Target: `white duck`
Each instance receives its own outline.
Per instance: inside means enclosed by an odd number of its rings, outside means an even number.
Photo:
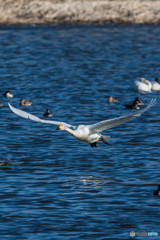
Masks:
[[[152,88],[152,83],[148,80],[147,80],[144,78],[140,78],[140,80],[135,82],[136,86],[138,87],[138,91],[147,92],[151,92]]]
[[[73,136],[79,140],[90,144],[92,148],[93,147],[96,147],[96,143],[99,142],[103,142],[106,144],[110,145],[107,141],[111,138],[108,136],[102,135],[99,133],[107,129],[109,129],[115,127],[132,119],[136,117],[138,117],[152,106],[153,106],[156,100],[152,99],[148,106],[147,105],[144,109],[134,112],[133,112],[128,115],[108,120],[105,120],[95,124],[91,125],[81,125],[75,126],[68,124],[64,122],[45,120],[41,119],[33,115],[26,112],[13,107],[8,103],[9,106],[12,111],[16,114],[24,118],[43,123],[53,124],[55,125],[59,125],[58,129],[60,130],[64,130],[68,132]]]
[[[156,80],[152,82],[152,90],[155,91],[160,91],[160,79],[156,77],[155,79]]]

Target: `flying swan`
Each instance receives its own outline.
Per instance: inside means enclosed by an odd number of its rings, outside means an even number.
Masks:
[[[39,117],[18,109],[12,106],[8,103],[9,106],[12,111],[16,114],[24,118],[32,120],[38,122],[51,124],[58,125],[58,129],[61,130],[65,130],[71,134],[73,136],[79,140],[90,144],[92,148],[93,147],[96,147],[97,142],[102,142],[106,144],[110,145],[108,141],[111,138],[108,136],[106,136],[99,133],[107,129],[109,129],[115,127],[132,119],[139,116],[151,107],[153,106],[156,101],[156,99],[152,99],[151,101],[145,108],[135,112],[133,112],[127,115],[112,119],[102,121],[98,123],[96,123],[92,125],[81,125],[75,126],[68,124],[64,122],[55,121],[47,120],[40,119]]]

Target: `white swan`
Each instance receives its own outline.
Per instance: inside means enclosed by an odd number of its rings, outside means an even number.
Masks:
[[[159,78],[155,78],[155,81],[152,82],[152,90],[155,91],[160,91],[160,79]]]
[[[140,81],[136,81],[135,83],[138,88],[138,91],[147,92],[151,92],[152,87],[152,83],[148,80],[147,80],[144,78],[140,78]]]
[[[152,106],[156,101],[156,99],[152,99],[148,106],[147,105],[144,109],[134,112],[133,112],[128,115],[108,120],[105,120],[95,124],[91,125],[85,125],[73,126],[69,124],[63,122],[46,120],[41,119],[33,115],[13,107],[8,103],[9,106],[12,111],[16,114],[24,118],[43,123],[53,124],[55,125],[59,125],[58,129],[62,130],[66,130],[68,132],[73,136],[79,140],[90,144],[92,148],[93,147],[96,147],[96,143],[99,142],[104,142],[105,144],[109,144],[108,141],[110,137],[108,136],[101,135],[100,132],[105,131],[103,130],[109,129],[126,122],[136,117],[138,117]]]

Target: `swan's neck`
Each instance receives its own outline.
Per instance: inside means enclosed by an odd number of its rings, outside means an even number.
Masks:
[[[75,131],[65,126],[64,130],[70,133],[71,135],[75,136],[74,132]]]
[[[151,85],[150,81],[147,80],[143,78],[142,81],[144,83],[151,87]]]

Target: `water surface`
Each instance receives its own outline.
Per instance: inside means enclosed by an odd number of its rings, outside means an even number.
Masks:
[[[124,104],[131,103],[138,95],[146,105],[153,98],[159,99],[159,92],[154,92],[147,94],[138,93],[133,82],[143,76],[152,81],[155,77],[160,76],[160,28],[156,26],[131,26],[100,26],[91,27],[59,26],[40,27],[36,26],[24,27],[0,27],[0,52],[1,100],[4,106],[0,108],[1,126],[0,144],[1,148],[0,207],[1,212],[0,227],[0,239],[41,239],[45,240],[84,239],[130,239],[130,231],[141,232],[159,232],[159,211],[160,203],[159,198],[153,196],[153,192],[159,183],[160,162],[159,117],[160,108],[158,102],[155,106],[140,117],[103,133],[111,136],[111,146],[99,143],[97,148],[92,149],[90,145],[76,140],[66,132],[56,131],[56,126],[33,122],[19,117],[12,113],[7,105],[8,101],[14,106],[43,118],[43,114],[48,107],[53,114],[52,120],[61,120],[74,125],[81,124],[90,124],[107,119],[127,114],[131,111],[125,109]],[[21,97],[33,100],[33,105],[29,107],[23,107],[19,105]],[[119,98],[119,104],[110,104],[106,101],[109,95]],[[6,99],[2,94],[9,89],[15,96],[11,99]],[[139,240],[146,237],[138,237]]]

